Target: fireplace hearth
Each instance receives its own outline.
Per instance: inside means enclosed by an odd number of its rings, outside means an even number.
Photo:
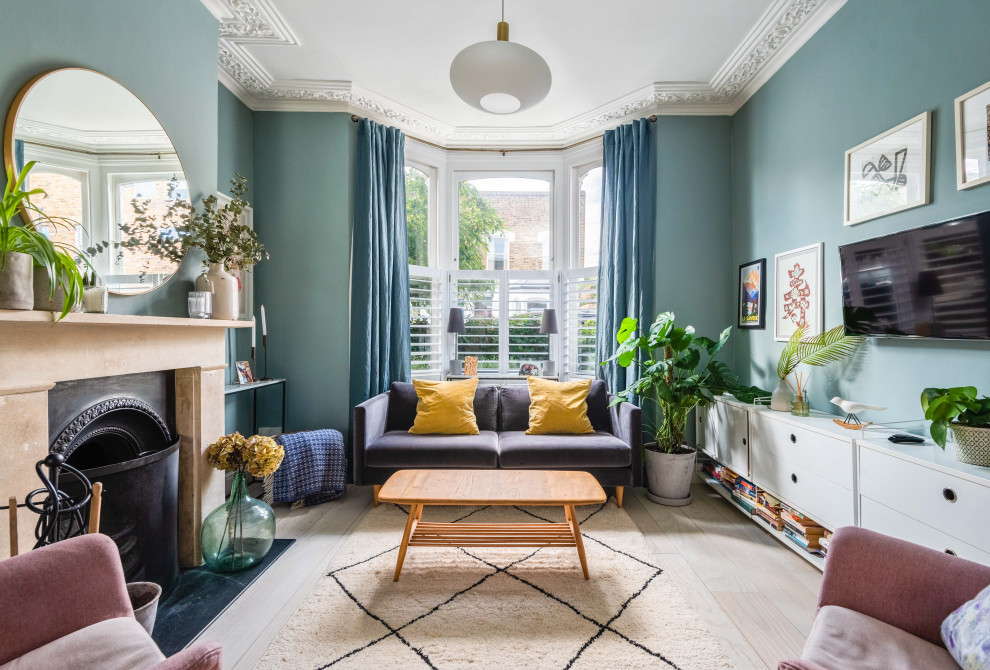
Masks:
[[[49,427],[52,440],[49,450],[62,454],[68,464],[82,471],[90,481],[103,483],[101,532],[111,537],[118,546],[127,581],[151,581],[160,584],[167,595],[178,577],[177,527],[179,459],[180,439],[175,435],[174,374],[170,372],[155,372],[57,383],[49,395]]]

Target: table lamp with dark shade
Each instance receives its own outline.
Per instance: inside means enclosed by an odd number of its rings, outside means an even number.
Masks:
[[[559,333],[556,310],[551,308],[543,310],[540,329],[540,333],[549,335]],[[543,361],[542,370],[544,376],[555,376],[555,362],[552,360]]]
[[[460,334],[466,332],[463,309],[458,307],[452,307],[449,311],[447,329],[448,333]],[[462,362],[457,357],[457,339],[455,334],[455,340],[454,355],[449,364],[449,374],[454,375],[458,375],[463,374]]]

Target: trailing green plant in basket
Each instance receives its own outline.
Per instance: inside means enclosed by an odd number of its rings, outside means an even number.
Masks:
[[[925,388],[921,395],[921,404],[925,414],[925,418],[932,421],[930,432],[932,438],[944,451],[948,429],[952,423],[956,423],[976,428],[990,428],[990,397],[978,398],[978,391],[976,387],[968,386],[966,387],[940,388]]]

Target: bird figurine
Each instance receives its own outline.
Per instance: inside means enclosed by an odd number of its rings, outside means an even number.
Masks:
[[[845,428],[856,430],[861,429],[864,425],[856,413],[869,410],[872,411],[883,411],[887,407],[856,402],[845,400],[840,397],[836,396],[829,401],[847,413],[844,420],[834,419],[835,423]]]

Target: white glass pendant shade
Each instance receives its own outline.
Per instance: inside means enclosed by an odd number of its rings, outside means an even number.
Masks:
[[[552,82],[550,69],[545,60],[534,50],[506,39],[480,42],[463,49],[454,59],[450,68],[450,81],[457,95],[468,104],[480,110],[498,114],[508,114],[525,110],[539,103],[547,96]]]

